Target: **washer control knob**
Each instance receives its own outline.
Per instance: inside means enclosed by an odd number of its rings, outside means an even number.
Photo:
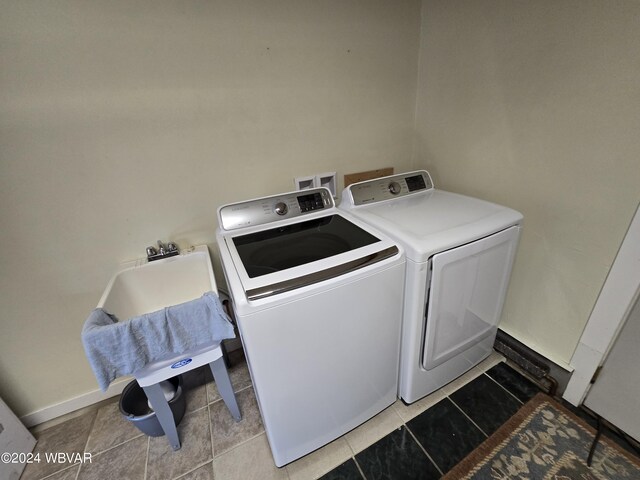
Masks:
[[[288,212],[288,208],[285,202],[277,202],[274,208],[275,213],[279,215],[284,215]]]
[[[388,189],[391,194],[396,195],[400,193],[401,189],[401,187],[399,183],[394,181],[395,182],[391,182],[388,186]]]

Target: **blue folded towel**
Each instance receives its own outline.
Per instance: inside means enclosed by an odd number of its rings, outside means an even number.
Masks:
[[[233,327],[216,294],[208,292],[198,299],[120,322],[116,317],[99,308],[94,309],[84,323],[81,336],[87,358],[102,390],[105,391],[113,380],[120,376],[133,374],[149,364],[171,354],[180,354],[209,343],[219,342],[225,339],[235,338]]]

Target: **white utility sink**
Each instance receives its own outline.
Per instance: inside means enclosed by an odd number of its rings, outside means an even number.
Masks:
[[[113,276],[106,288],[97,306],[114,315],[121,321],[199,298],[205,293],[210,291],[217,292],[210,255],[206,245],[183,250],[179,255],[149,262],[145,259],[128,262]]]
[[[148,262],[146,258],[126,263],[112,277],[97,306],[117,317],[119,321],[124,321],[171,306],[197,299],[207,292],[218,293],[210,256],[207,246],[199,246],[184,250],[179,255]],[[160,424],[173,450],[179,449],[181,445],[172,411],[160,386],[160,382],[204,365],[209,364],[218,389],[233,418],[238,421],[242,418],[227,371],[220,342],[200,344],[187,351],[177,352],[168,351],[132,374],[143,389]]]

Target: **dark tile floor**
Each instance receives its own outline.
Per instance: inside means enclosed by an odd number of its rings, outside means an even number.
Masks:
[[[501,426],[525,403],[541,390],[537,386],[505,363],[499,363],[457,390],[451,392],[437,403],[322,477],[323,480],[425,479],[437,479],[447,472]],[[586,413],[567,405],[584,418],[594,422]]]
[[[84,480],[120,478],[130,480],[269,480],[430,479],[439,478],[484,440],[538,391],[538,387],[503,362],[504,358],[496,353],[445,387],[410,405],[398,401],[362,425],[318,450],[281,468],[275,467],[260,418],[247,366],[240,350],[230,354],[233,359],[230,375],[243,415],[241,423],[232,422],[207,369],[195,370],[185,375],[187,413],[178,428],[183,448],[173,453],[164,437],[148,438],[122,418],[115,401],[37,432],[36,452],[90,452],[93,458],[89,464],[29,464],[22,477],[23,480]],[[594,420],[581,410],[573,410],[594,425]]]
[[[500,363],[443,399],[393,432],[359,453],[355,457],[322,477],[327,480],[348,479],[436,479],[441,477],[481,443],[515,413],[525,402],[539,391],[537,387],[504,363]]]

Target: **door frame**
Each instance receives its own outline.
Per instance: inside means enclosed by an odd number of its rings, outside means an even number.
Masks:
[[[587,323],[569,364],[575,369],[563,395],[564,399],[576,406],[582,403],[590,387],[592,379],[598,367],[603,364],[606,356],[613,344],[640,292],[640,205],[639,205],[628,229]]]

